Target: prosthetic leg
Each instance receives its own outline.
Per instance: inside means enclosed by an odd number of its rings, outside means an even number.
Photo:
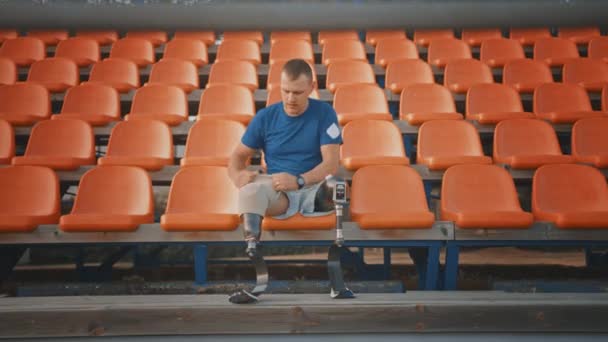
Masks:
[[[342,223],[343,221],[343,208],[347,201],[347,184],[345,181],[332,176],[328,176],[320,188],[316,195],[315,202],[315,211],[329,211],[335,208],[336,218],[336,239],[329,249],[328,256],[328,270],[331,289],[330,296],[335,299],[340,299],[355,298],[354,294],[351,290],[347,288],[344,282],[340,260],[341,252],[343,248],[344,239]]]
[[[256,273],[256,286],[250,291],[243,289],[236,292],[230,295],[229,301],[236,304],[247,304],[257,302],[260,295],[266,290],[269,280],[267,267],[262,255],[258,250],[257,246],[260,240],[262,216],[250,213],[243,214],[244,234],[245,240],[247,244],[246,253],[254,265]]]

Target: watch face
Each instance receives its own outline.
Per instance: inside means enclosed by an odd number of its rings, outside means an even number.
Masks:
[[[302,177],[298,177],[297,180],[297,182],[299,186],[303,186],[304,184],[304,179]]]

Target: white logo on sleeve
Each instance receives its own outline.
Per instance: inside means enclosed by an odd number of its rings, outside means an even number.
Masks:
[[[326,131],[327,134],[333,139],[335,139],[340,136],[340,130],[336,124],[334,122]]]

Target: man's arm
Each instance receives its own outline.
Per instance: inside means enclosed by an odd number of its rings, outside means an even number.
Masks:
[[[255,171],[251,171],[247,170],[247,161],[252,157],[255,152],[255,150],[248,147],[242,143],[239,143],[233,152],[229,160],[228,167],[228,173],[230,178],[236,187],[239,188],[253,181],[257,174]]]
[[[336,144],[327,144],[321,146],[322,162],[315,167],[311,170],[301,175],[303,176],[306,185],[317,183],[324,180],[326,176],[330,175],[334,175],[337,173],[339,165],[339,151],[340,145]]]

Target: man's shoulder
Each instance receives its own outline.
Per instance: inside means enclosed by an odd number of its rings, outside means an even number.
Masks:
[[[310,105],[313,110],[318,116],[319,117],[323,118],[327,115],[331,115],[335,116],[336,115],[335,111],[332,106],[328,103],[324,101],[319,100],[310,98],[309,101]]]

